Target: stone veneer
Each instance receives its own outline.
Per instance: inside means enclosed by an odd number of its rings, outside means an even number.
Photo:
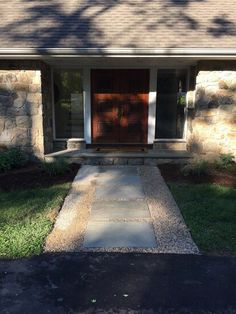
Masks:
[[[50,84],[48,67],[41,62],[33,61],[1,61],[0,66],[0,146],[7,147],[21,147],[27,152],[41,158],[45,152],[49,152],[53,149],[46,143],[52,143],[51,116],[51,101],[49,88]]]
[[[196,79],[196,87],[195,110],[190,113],[188,132],[188,138],[187,142],[189,150],[198,153],[216,154],[223,153],[232,153],[236,158],[236,70],[235,63],[205,63],[199,63],[198,73]]]

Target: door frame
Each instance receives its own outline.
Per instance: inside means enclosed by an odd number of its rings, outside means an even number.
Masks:
[[[91,90],[91,69],[99,69],[103,70],[108,69],[149,69],[149,86],[148,109],[148,121],[147,140],[147,144],[153,144],[155,140],[156,111],[157,83],[157,73],[158,67],[141,67],[143,66],[135,67],[130,66],[128,67],[117,67],[113,66],[109,67],[100,67],[98,66],[94,67],[90,67],[86,66],[88,67],[83,67],[83,75],[84,97],[84,137],[87,144],[92,144],[92,114],[91,101],[92,97]]]
[[[175,142],[186,141],[187,136],[188,122],[188,114],[186,109],[185,124],[185,130],[183,139],[159,139],[155,138],[156,118],[156,109],[157,87],[157,77],[158,69],[163,68],[168,68],[167,66],[163,67],[157,66],[144,66],[146,67],[138,66],[132,66],[127,67],[123,66],[108,66],[106,67],[97,65],[92,67],[87,65],[78,67],[78,69],[81,69],[83,74],[83,80],[84,120],[84,138],[77,139],[81,141],[85,140],[86,144],[91,144],[92,140],[92,130],[91,107],[91,79],[90,81],[91,71],[93,68],[100,69],[149,69],[150,77],[149,81],[150,85],[149,93],[148,114],[148,144],[152,144],[155,142],[166,142],[170,141]],[[51,86],[52,100],[54,96],[53,83],[53,69],[70,69],[75,67],[59,64],[61,65],[51,66]],[[54,102],[52,101],[52,107],[53,141],[64,141],[68,139],[60,139],[56,138],[55,133],[55,123],[54,106]],[[190,68],[187,66],[176,66],[176,68],[185,68],[188,72],[188,83],[189,85]]]

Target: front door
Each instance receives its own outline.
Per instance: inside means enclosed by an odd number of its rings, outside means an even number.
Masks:
[[[108,143],[141,144],[147,144],[148,118],[148,105],[149,83],[149,70],[135,70],[92,70],[91,76],[92,96],[92,133],[93,143],[110,144]]]

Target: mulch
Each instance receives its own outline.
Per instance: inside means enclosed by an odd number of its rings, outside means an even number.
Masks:
[[[197,184],[208,183],[212,183],[226,186],[236,188],[236,176],[228,173],[227,172],[213,171],[210,173],[206,175],[202,176],[193,176],[195,175],[184,176],[181,172],[181,165],[173,164],[164,164],[162,165],[158,165],[162,175],[166,181],[169,181],[181,183],[190,183]]]
[[[51,186],[55,184],[61,184],[69,182],[72,182],[80,166],[76,164],[71,164],[68,171],[62,175],[54,176],[50,176],[41,168],[40,164],[30,163],[32,164],[27,164],[24,168],[11,170],[6,173],[0,174],[0,190],[5,191],[12,191],[18,189],[23,189],[36,188],[40,187],[45,188]]]
[[[72,182],[75,176],[78,171],[80,166],[77,164],[71,164],[69,170],[65,174],[56,176],[49,176],[42,168],[39,164],[32,163],[20,169],[16,169],[0,174],[0,190],[6,191],[10,191],[18,189],[34,188],[39,187],[48,187],[54,184],[60,184],[70,182]],[[194,175],[184,176],[181,172],[181,165],[173,164],[164,164],[158,166],[164,179],[168,181],[183,183],[191,183],[195,184],[208,183],[213,183],[217,184],[236,188],[236,176],[225,172],[219,172],[215,171],[207,175],[201,176],[192,176]]]

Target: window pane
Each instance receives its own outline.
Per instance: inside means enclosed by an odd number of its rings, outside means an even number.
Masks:
[[[171,139],[179,139],[183,138],[184,134],[185,113],[186,99],[186,94],[187,82],[186,78],[188,73],[184,70],[177,70],[163,69],[158,71],[157,84],[158,82],[157,91],[157,101],[156,124],[156,138]]]
[[[82,73],[78,70],[54,70],[54,96],[55,116],[56,138],[84,138],[84,123],[83,100]]]

